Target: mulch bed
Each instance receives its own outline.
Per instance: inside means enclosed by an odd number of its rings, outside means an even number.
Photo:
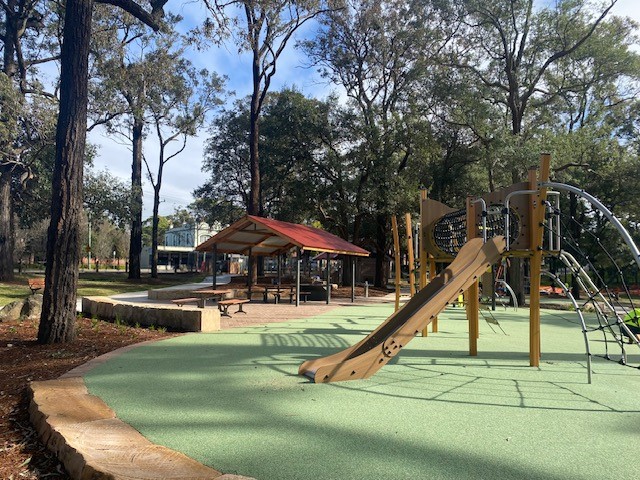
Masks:
[[[59,479],[69,479],[62,466],[38,439],[28,417],[27,385],[30,381],[54,379],[66,372],[98,356],[130,344],[177,335],[172,333],[131,327],[95,320],[80,318],[76,322],[77,338],[73,343],[49,345],[38,345],[35,340],[37,336],[37,321],[12,321],[0,323],[0,478],[9,480],[46,478]]]

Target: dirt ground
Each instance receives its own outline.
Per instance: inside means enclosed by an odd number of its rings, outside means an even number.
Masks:
[[[103,354],[129,344],[176,335],[155,330],[140,329],[89,319],[77,319],[77,340],[69,344],[39,345],[34,341],[37,335],[37,322],[0,322],[0,478],[9,480],[46,478],[57,479],[70,479],[56,459],[37,438],[28,418],[26,391],[28,383],[33,380],[44,380],[56,378],[75,367]]]

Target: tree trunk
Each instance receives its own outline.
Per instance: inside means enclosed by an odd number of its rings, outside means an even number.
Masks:
[[[161,174],[160,174],[156,185],[154,188],[154,198],[152,220],[152,251],[151,274],[152,278],[158,278],[158,240],[159,218],[158,214],[159,210],[160,196]]]
[[[142,118],[135,117],[132,132],[132,136],[133,140],[132,145],[133,149],[132,170],[131,228],[129,258],[129,279],[140,279],[141,275],[142,230],[142,207],[143,203],[142,184],[142,151],[143,129],[144,123]]]
[[[0,281],[12,280],[14,276],[13,271],[13,233],[11,190],[11,170],[6,166],[0,164]],[[5,12],[5,16],[3,42],[4,49],[3,54],[3,71],[9,78],[13,77],[16,71],[14,38],[16,38],[15,28],[13,18]],[[7,3],[7,9],[12,12],[16,12],[16,0],[9,0]],[[8,153],[2,155],[8,155]]]
[[[250,159],[250,181],[249,203],[247,213],[251,215],[262,215],[261,186],[261,176],[259,158],[259,125],[260,107],[259,103],[260,89],[260,70],[259,58],[254,51],[253,68],[253,89],[251,101],[249,141]],[[252,283],[256,285],[258,277],[258,266],[259,262],[252,260],[251,265],[250,274]]]
[[[387,270],[385,265],[386,261],[387,245],[387,217],[383,214],[376,214],[376,266],[374,283],[375,281],[375,286],[385,288],[387,283]]]
[[[0,281],[5,281],[12,280],[14,276],[13,271],[13,230],[11,194],[11,171],[7,168],[1,168],[0,171]]]
[[[83,196],[83,164],[85,155],[88,90],[88,60],[91,31],[91,23],[93,0],[67,0],[65,8],[64,37],[61,53],[60,105],[56,135],[56,153],[52,185],[51,221],[48,232],[44,296],[38,336],[38,343],[59,343],[73,340],[75,335],[76,295],[80,257],[80,218]]]

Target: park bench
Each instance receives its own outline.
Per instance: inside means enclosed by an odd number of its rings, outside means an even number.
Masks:
[[[234,298],[236,299],[232,299],[222,300],[218,302],[218,306],[221,312],[221,316],[231,317],[228,311],[229,307],[233,305],[238,305],[238,309],[236,313],[247,313],[243,309],[243,304],[250,302],[250,299],[240,299]]]
[[[195,303],[196,304],[200,307],[200,306],[204,307],[203,303],[203,298],[191,297],[187,298],[184,298],[174,299],[170,301],[174,304],[176,304],[181,307],[183,305],[191,303]]]
[[[31,290],[32,294],[35,294],[38,290],[43,289],[44,289],[45,283],[45,279],[40,277],[36,278],[32,278],[28,279],[28,283],[29,287]]]

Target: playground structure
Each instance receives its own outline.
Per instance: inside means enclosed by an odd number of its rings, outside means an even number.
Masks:
[[[398,354],[406,344],[421,332],[426,336],[428,324],[432,324],[432,332],[437,332],[437,314],[464,292],[466,300],[469,335],[469,354],[474,357],[478,354],[479,320],[479,280],[483,272],[500,260],[507,257],[528,259],[530,276],[529,325],[529,364],[537,368],[540,364],[540,293],[542,275],[549,277],[569,298],[578,316],[585,343],[588,383],[592,381],[591,352],[588,335],[593,331],[602,332],[606,349],[605,358],[610,359],[608,344],[613,341],[621,350],[620,363],[626,364],[625,338],[640,347],[638,315],[622,274],[622,284],[629,304],[623,305],[617,295],[609,289],[596,268],[586,254],[580,259],[563,247],[563,241],[576,253],[581,252],[578,243],[571,236],[560,207],[560,192],[568,192],[579,197],[601,213],[615,228],[630,250],[636,265],[640,269],[640,251],[623,225],[601,202],[579,188],[550,181],[550,155],[542,154],[540,169],[530,169],[527,181],[475,198],[468,196],[465,209],[456,210],[421,194],[421,219],[419,265],[419,290],[400,310],[398,289],[396,295],[396,311],[375,330],[355,345],[333,355],[304,362],[298,372],[317,383],[368,378]],[[555,273],[543,269],[544,258],[556,258],[569,269],[588,299],[581,304]],[[587,304],[591,304],[597,320],[596,327],[588,327],[584,314]],[[396,261],[398,265],[399,240],[397,234],[397,223],[393,218]],[[449,264],[436,276],[436,263]],[[516,299],[505,278],[497,278]],[[407,237],[412,233],[407,220]]]

